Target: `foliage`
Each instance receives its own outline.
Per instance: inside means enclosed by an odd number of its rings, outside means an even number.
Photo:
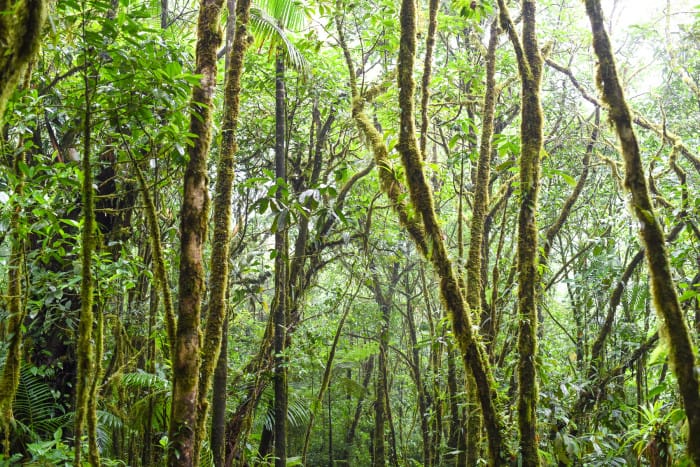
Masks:
[[[400,225],[380,187],[388,176],[410,218],[421,217],[405,189],[413,172],[401,167],[397,143],[401,128],[396,77],[400,32],[398,3],[387,0],[317,2],[272,0],[254,5],[249,49],[243,69],[232,208],[234,233],[230,259],[226,421],[239,458],[262,465],[274,464],[262,440],[273,427],[270,311],[275,294],[274,260],[286,260],[290,277],[286,359],[289,382],[288,465],[298,464],[311,405],[317,396],[338,321],[349,310],[310,439],[307,465],[328,465],[335,461],[371,466],[377,440],[396,439],[397,464],[435,466],[458,462],[459,435],[472,408],[463,384],[465,376],[436,280]],[[161,296],[154,290],[153,259],[135,167],[139,167],[154,204],[166,261],[168,290],[177,295],[183,177],[194,135],[188,131],[188,102],[201,77],[194,74],[196,2],[63,0],[51,4],[39,51],[7,104],[0,140],[0,366],[9,351],[7,296],[13,238],[22,238],[23,367],[13,408],[12,447],[2,464],[66,465],[73,457],[72,425],[76,382],[76,337],[80,304],[81,200],[85,78],[92,90],[91,149],[99,231],[91,272],[96,286],[95,312],[104,316],[105,333],[97,381],[98,441],[105,464],[160,465],[168,442],[173,370]],[[541,247],[538,291],[537,420],[540,457],[546,465],[684,465],[688,432],[663,327],[656,316],[646,267],[624,185],[622,164],[611,127],[594,115],[601,103],[595,81],[596,60],[588,48],[590,34],[580,2],[541,0],[536,19],[545,65],[541,98],[545,116],[538,214],[540,246],[585,174],[581,191],[546,251]],[[618,67],[638,137],[645,178],[667,239],[670,270],[696,353],[700,335],[699,215],[700,19],[697,2],[670,2],[670,11],[618,3],[606,12]],[[494,1],[440,2],[429,92],[427,150],[420,165],[430,186],[447,253],[462,281],[474,207],[486,77],[486,39],[498,10]],[[520,119],[521,93],[516,56],[502,32],[496,52],[496,96],[493,147],[482,251],[480,313],[473,312],[474,333],[483,339],[505,423],[506,445],[516,447],[518,283],[516,251],[521,148]],[[287,181],[274,176],[275,72],[269,58],[280,51],[286,57]],[[209,191],[214,192],[223,94],[215,88],[213,139],[207,162]],[[383,313],[374,296],[374,282],[392,301],[386,344],[386,375],[379,374]],[[428,25],[427,2],[419,3],[415,81],[421,83]],[[386,376],[390,412],[385,433],[374,434],[379,376]],[[377,140],[359,134],[352,117],[360,100]],[[285,229],[290,236],[288,256],[274,249],[272,235]],[[386,147],[387,163],[371,167],[373,145]],[[205,441],[200,464],[209,465],[215,456]],[[470,447],[485,462],[485,442]],[[220,50],[219,83],[223,83],[225,50]],[[215,238],[204,238],[206,260]],[[351,96],[350,75],[355,79],[359,96]],[[426,441],[434,458],[424,459]],[[391,288],[394,267],[400,280]],[[484,339],[493,323],[493,339]]]

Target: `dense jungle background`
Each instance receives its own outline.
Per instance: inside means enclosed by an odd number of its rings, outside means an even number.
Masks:
[[[0,0],[0,452],[0,465],[261,466],[700,465],[700,5],[692,1],[506,0]]]

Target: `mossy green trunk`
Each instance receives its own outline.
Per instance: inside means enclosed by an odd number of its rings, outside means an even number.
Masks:
[[[24,244],[24,237],[21,232],[21,224],[22,210],[20,200],[24,192],[24,179],[19,166],[20,162],[24,162],[24,155],[20,153],[16,157],[14,164],[14,171],[17,178],[12,205],[12,212],[10,224],[10,256],[8,264],[7,310],[8,316],[7,320],[0,325],[0,336],[9,340],[3,370],[0,381],[0,430],[4,434],[3,445],[3,452],[5,457],[10,457],[10,430],[14,420],[12,407],[19,382],[22,357],[22,330],[26,311],[22,301],[22,287]]]
[[[15,89],[25,68],[39,48],[41,30],[47,15],[47,0],[0,0],[0,42],[2,49],[0,56],[0,126],[2,122],[7,102]],[[11,248],[8,268],[7,310],[9,317],[2,332],[10,338],[2,374],[0,378],[0,414],[1,420],[0,431],[4,432],[3,453],[9,457],[9,437],[10,425],[13,418],[12,406],[18,383],[21,363],[21,354],[22,330],[25,313],[21,298],[22,256],[23,240],[19,230],[21,210],[18,204],[13,212],[10,229]],[[15,193],[21,196],[23,183],[17,165],[15,171],[19,177]],[[21,160],[19,154],[16,159],[16,165]]]
[[[641,238],[645,248],[654,305],[669,348],[670,363],[677,379],[688,422],[688,454],[696,465],[700,465],[700,387],[696,370],[697,360],[693,351],[693,346],[673,280],[662,228],[654,212],[647,185],[639,146],[632,125],[632,118],[619,81],[609,38],[605,29],[599,0],[586,0],[585,5],[591,24],[594,50],[598,60],[598,66],[596,80],[621,144],[621,150],[625,165],[625,186],[631,194],[631,208],[639,223]]]
[[[47,0],[0,0],[0,44],[2,44],[2,53],[0,53],[0,123],[2,122],[7,103],[27,65],[39,48],[41,32],[47,16]]]
[[[541,80],[542,59],[539,54],[535,29],[535,0],[523,0],[522,5],[523,28],[522,33],[523,50],[529,72],[523,73],[525,67],[521,67],[522,95],[521,135],[520,186],[521,193],[518,223],[518,296],[519,326],[518,347],[519,353],[518,376],[519,395],[518,402],[518,420],[522,461],[524,466],[535,466],[540,464],[538,449],[536,410],[538,395],[536,370],[537,348],[537,326],[538,322],[537,303],[539,282],[538,265],[538,241],[537,212],[540,170],[540,155],[543,139],[542,135],[543,119],[539,96]]]
[[[91,159],[92,120],[91,115],[91,80],[90,71],[88,67],[83,74],[85,98],[83,129],[83,151],[81,162],[83,177],[81,190],[83,209],[83,222],[81,230],[81,248],[80,252],[81,264],[80,307],[77,348],[77,373],[75,419],[75,437],[76,441],[75,464],[81,466],[81,439],[86,420],[90,417],[88,435],[91,446],[96,435],[95,405],[90,403],[92,386],[95,376],[95,346],[93,341],[94,301],[94,280],[92,276],[92,256],[96,246],[95,231],[95,205]],[[90,462],[99,466],[99,455],[90,448]]]
[[[189,160],[184,177],[183,199],[180,214],[180,231],[181,241],[180,256],[178,318],[173,353],[173,387],[167,464],[171,466],[186,466],[197,465],[196,451],[196,441],[200,360],[200,323],[201,305],[205,291],[203,248],[206,236],[209,201],[207,177],[207,161],[211,139],[212,101],[216,86],[217,50],[222,41],[220,18],[223,0],[201,0],[198,18],[195,73],[201,76],[199,84],[194,87],[190,107],[191,116],[189,131],[193,136],[193,143],[188,149]]]
[[[482,118],[482,128],[471,224],[469,248],[466,267],[467,273],[466,296],[467,302],[472,313],[475,318],[483,315],[482,309],[481,296],[483,292],[482,273],[482,256],[488,253],[484,249],[484,231],[489,199],[490,161],[492,153],[491,140],[493,136],[496,86],[495,77],[495,54],[498,41],[499,30],[497,21],[493,21],[491,28],[486,56],[486,89],[484,98]],[[481,422],[477,407],[470,406],[467,427],[466,465],[475,465],[479,456],[479,443],[481,431]],[[470,401],[476,402],[473,380],[468,381],[472,387],[468,394]],[[486,324],[486,329],[491,328],[486,322],[481,325]],[[493,335],[486,338],[492,339]]]
[[[195,456],[199,458],[199,452],[206,433],[209,408],[208,399],[221,347],[224,323],[227,309],[226,304],[231,236],[231,211],[234,174],[235,155],[238,149],[235,134],[238,124],[240,105],[241,81],[245,52],[248,45],[248,32],[247,27],[250,15],[250,0],[238,0],[235,13],[236,29],[229,54],[224,93],[222,133],[214,198],[214,228],[210,264],[209,303],[204,340],[202,344],[202,360],[198,392],[197,415],[197,429],[195,449]]]
[[[399,103],[400,109],[400,132],[397,147],[406,171],[407,181],[411,202],[416,210],[419,223],[424,233],[425,247],[421,248],[420,242],[417,243],[419,250],[432,264],[438,276],[441,294],[452,321],[453,331],[462,355],[465,366],[473,374],[477,389],[489,442],[490,463],[495,466],[505,463],[508,457],[504,442],[502,421],[496,405],[497,396],[492,375],[483,346],[473,331],[469,307],[459,285],[452,262],[448,255],[443,239],[443,234],[436,216],[431,190],[422,167],[422,160],[415,136],[414,107],[413,101],[415,86],[412,76],[414,66],[416,49],[416,6],[414,0],[402,0],[400,16],[401,32],[398,68]]]
[[[538,265],[538,234],[536,218],[539,186],[540,157],[543,141],[542,133],[543,119],[539,96],[541,83],[542,61],[536,39],[536,2],[532,0],[523,0],[521,11],[523,24],[521,40],[518,36],[504,1],[499,0],[501,27],[508,32],[516,54],[521,82],[521,130],[520,183],[520,203],[518,221],[518,243],[517,247],[518,269],[518,314],[519,318],[518,349],[519,354],[518,373],[518,425],[520,437],[520,455],[524,466],[540,466],[538,450],[536,410],[538,395],[536,372],[537,346],[537,326],[538,322],[537,303],[539,282]]]

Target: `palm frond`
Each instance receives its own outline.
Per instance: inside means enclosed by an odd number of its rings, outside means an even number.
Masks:
[[[288,394],[287,421],[292,427],[298,428],[305,425],[308,421],[310,417],[310,412],[306,401],[293,391]],[[264,411],[261,415],[260,419],[255,422],[256,429],[260,429],[264,426],[267,430],[272,430],[274,425],[274,396],[272,388],[268,386],[263,393],[260,401]]]
[[[281,48],[284,54],[287,66],[288,66],[304,75],[308,75],[310,68],[308,62],[301,52],[291,41],[285,31],[284,24],[276,19],[277,17],[259,6],[253,6],[251,9],[251,29],[255,37],[258,48],[262,48],[265,43],[269,43],[271,51],[277,47]]]
[[[298,31],[305,25],[305,13],[301,0],[257,0],[256,3],[259,8],[267,12],[273,18],[278,25],[287,30]]]

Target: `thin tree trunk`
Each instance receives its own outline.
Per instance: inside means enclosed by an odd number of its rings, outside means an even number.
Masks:
[[[371,355],[364,366],[365,373],[363,378],[362,385],[364,390],[357,402],[353,419],[345,437],[345,445],[343,458],[349,463],[356,432],[362,412],[362,407],[367,389],[369,386],[374,367],[374,355]]]
[[[279,216],[275,233],[275,291],[276,295],[273,308],[274,318],[274,337],[273,341],[275,366],[274,373],[274,419],[275,467],[285,467],[287,459],[286,421],[287,413],[287,382],[286,359],[284,355],[287,331],[288,291],[289,277],[287,272],[288,258],[287,223],[289,219],[283,220],[283,215],[287,212],[281,211]],[[287,178],[286,169],[286,147],[285,143],[286,123],[285,65],[282,53],[278,49],[276,59],[276,71],[275,156],[276,175],[277,183],[286,183]],[[283,188],[279,185],[275,195],[278,205],[283,206]]]
[[[178,318],[173,353],[173,383],[167,464],[171,466],[194,466],[198,464],[196,444],[200,358],[200,334],[201,305],[205,291],[203,248],[206,236],[209,201],[208,189],[207,162],[211,140],[212,108],[213,93],[216,87],[217,63],[217,50],[222,40],[220,17],[223,0],[201,0],[197,28],[196,63],[194,73],[201,76],[199,84],[194,87],[190,107],[191,116],[189,131],[193,136],[193,143],[188,149],[189,160],[185,171],[183,197],[180,215],[180,232],[181,240],[179,282]]]
[[[672,276],[662,228],[654,212],[647,185],[639,147],[632,125],[632,118],[619,81],[609,39],[604,24],[600,3],[596,0],[586,0],[586,10],[591,23],[594,50],[599,62],[596,79],[621,144],[621,150],[625,165],[625,185],[632,197],[631,209],[639,221],[641,238],[644,245],[650,274],[652,294],[656,311],[659,317],[661,331],[668,344],[671,366],[676,376],[689,426],[687,451],[693,462],[700,466],[700,385],[696,368],[697,362],[689,332],[678,298]]]
[[[27,312],[22,299],[22,287],[24,244],[24,236],[21,232],[22,207],[20,201],[24,193],[24,177],[19,165],[25,161],[24,153],[20,152],[15,158],[13,170],[16,178],[16,182],[12,204],[12,213],[10,223],[10,255],[8,263],[8,269],[7,306],[8,318],[6,322],[0,324],[2,341],[9,339],[0,385],[0,429],[4,435],[3,444],[3,452],[5,457],[10,458],[10,431],[14,420],[12,407],[19,382],[22,357],[22,341],[24,321]]]
[[[372,467],[385,467],[386,463],[385,436],[385,412],[386,398],[384,395],[384,386],[382,380],[382,362],[381,343],[380,345],[379,364],[377,367],[377,373],[375,381],[374,423],[372,439],[373,452],[372,461]]]
[[[334,359],[338,342],[339,342],[343,327],[351,309],[355,298],[359,290],[359,288],[348,301],[338,323],[334,337],[326,362],[324,372],[318,394],[312,403],[309,421],[305,434],[301,458],[302,465],[306,465],[306,460],[310,439],[311,433],[316,415],[322,403],[325,391],[328,387],[330,382]]]
[[[439,7],[439,0],[430,0],[429,4],[428,23],[428,33],[426,39],[426,49],[424,61],[422,81],[421,106],[420,149],[421,156],[425,157],[427,142],[427,133],[430,119],[428,110],[430,97],[430,92],[429,88],[432,70],[432,62],[437,30],[437,15]]]
[[[212,422],[210,443],[215,467],[223,467],[225,462],[225,443],[226,421],[227,381],[228,369],[227,365],[228,361],[228,317],[224,322],[222,336],[221,348],[214,376],[212,392]]]
[[[386,293],[382,290],[378,274],[374,271],[377,267],[372,263],[369,268],[372,272],[371,282],[373,294],[381,312],[381,326],[379,332],[379,352],[375,393],[376,397],[375,404],[374,448],[374,467],[384,466],[386,461],[385,434],[386,424],[389,420],[388,373],[388,352],[390,317],[393,304],[393,296],[390,292]],[[389,460],[391,465],[397,465],[395,438],[391,429],[389,439],[390,443]],[[398,263],[393,263],[389,291],[393,290],[398,280]]]
[[[518,310],[519,322],[518,345],[519,356],[518,371],[518,424],[520,435],[520,448],[523,465],[535,466],[540,464],[537,437],[536,409],[538,394],[536,371],[538,310],[536,301],[539,294],[537,209],[539,185],[540,157],[543,141],[542,129],[543,121],[539,95],[541,80],[542,61],[537,42],[535,26],[536,1],[532,0],[523,0],[521,13],[523,22],[522,39],[518,37],[504,1],[499,0],[501,27],[508,32],[516,54],[522,87],[520,181],[520,204],[518,222]]]
[[[425,467],[432,467],[433,451],[430,429],[429,417],[430,403],[422,376],[420,355],[418,345],[414,314],[414,310],[411,298],[412,293],[409,281],[408,273],[406,274],[404,282],[404,289],[406,300],[406,321],[408,325],[409,339],[411,350],[412,362],[411,362],[413,378],[417,393],[417,398],[420,421],[423,446],[423,463]]]
[[[446,348],[447,358],[447,392],[450,418],[449,429],[447,440],[447,446],[450,452],[446,457],[454,466],[459,467],[459,453],[462,453],[466,448],[466,438],[465,421],[463,415],[460,410],[460,405],[465,402],[463,395],[466,391],[459,391],[457,369],[455,359],[455,350],[453,347],[452,339],[448,339],[449,344]],[[467,389],[467,385],[465,381],[465,389]]]
[[[94,283],[91,271],[92,267],[92,255],[95,250],[95,231],[96,227],[95,216],[95,204],[91,160],[91,127],[92,123],[91,114],[91,79],[89,68],[84,70],[83,79],[84,84],[85,112],[83,126],[83,151],[81,165],[83,176],[82,193],[83,215],[83,224],[81,232],[81,275],[80,298],[81,302],[77,348],[76,352],[78,361],[77,368],[75,431],[76,446],[75,453],[75,465],[81,465],[81,440],[86,420],[88,421],[89,459],[91,464],[99,466],[99,451],[93,449],[94,440],[96,436],[96,413],[92,412],[95,406],[90,404],[91,384],[92,380],[95,376],[93,330]]]
[[[161,0],[160,23],[161,29],[166,29],[169,25],[168,21],[169,5],[169,1],[167,0]]]

